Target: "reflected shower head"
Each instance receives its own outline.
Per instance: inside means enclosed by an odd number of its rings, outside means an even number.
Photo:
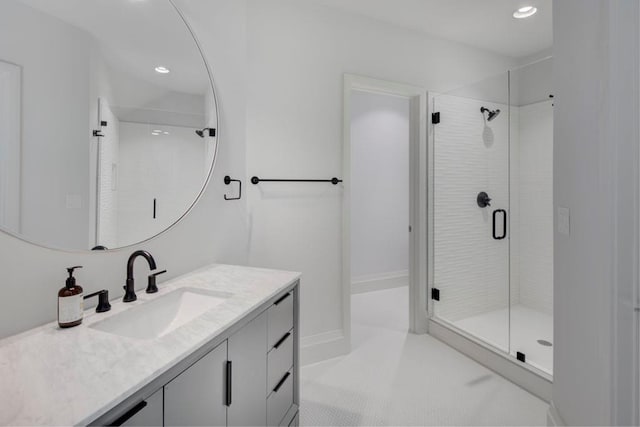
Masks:
[[[211,137],[215,137],[216,135],[216,129],[214,128],[205,128],[201,130],[195,130],[195,132],[199,137],[204,138],[205,136],[205,132],[209,131],[208,132],[207,136]]]
[[[489,113],[488,114],[487,121],[489,121],[489,122],[496,118],[500,113],[501,112],[499,109],[493,110],[491,110],[485,107],[481,107],[480,112],[484,115],[485,112]]]

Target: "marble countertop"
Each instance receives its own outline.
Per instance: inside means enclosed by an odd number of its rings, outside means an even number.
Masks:
[[[158,285],[159,293],[147,295],[143,290],[137,291],[138,301],[125,304],[118,300],[112,302],[112,311],[105,313],[97,313],[87,309],[82,325],[63,330],[54,322],[0,341],[0,425],[86,425],[101,416],[138,391],[192,353],[221,334],[237,321],[295,282],[300,277],[299,273],[225,265],[211,265]],[[160,338],[145,340],[124,337],[90,328],[92,324],[183,287],[198,288],[231,293],[231,297],[201,316]]]

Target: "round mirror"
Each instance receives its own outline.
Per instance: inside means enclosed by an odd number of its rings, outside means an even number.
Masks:
[[[133,245],[162,233],[178,221],[190,210],[204,190],[213,169],[217,147],[217,110],[211,77],[199,47],[190,29],[170,0],[1,0],[0,5],[0,229],[25,240],[47,247],[69,250],[111,249]]]

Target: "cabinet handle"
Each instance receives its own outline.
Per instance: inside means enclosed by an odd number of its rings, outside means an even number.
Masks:
[[[226,400],[225,404],[226,406],[230,406],[232,402],[232,361],[227,361],[226,364]]]
[[[288,338],[291,334],[290,332],[287,332],[281,339],[277,341],[275,345],[273,347],[274,349],[278,349]]]
[[[120,426],[126,422],[138,413],[144,408],[148,405],[146,401],[142,401],[136,405],[119,418],[109,425],[114,426]]]
[[[288,298],[291,294],[292,293],[288,293],[286,294],[274,302],[274,305],[278,305],[283,301]]]
[[[273,392],[277,393],[278,391],[286,381],[290,375],[290,372],[287,372],[279,382],[273,390]]]

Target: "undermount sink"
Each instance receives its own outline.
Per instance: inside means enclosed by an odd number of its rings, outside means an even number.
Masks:
[[[191,288],[184,288],[176,290],[154,300],[144,303],[90,326],[90,328],[122,336],[141,339],[152,339],[161,337],[188,323],[213,308],[225,302],[231,295],[227,293]]]

